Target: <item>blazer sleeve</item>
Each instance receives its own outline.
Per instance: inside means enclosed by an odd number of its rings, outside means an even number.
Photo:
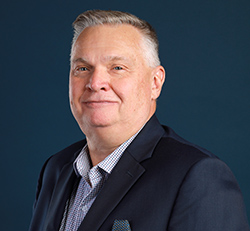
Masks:
[[[225,163],[217,159],[211,158],[205,158],[192,166],[192,167],[188,172],[180,188],[170,220],[169,231],[216,231],[250,231],[247,219],[243,200],[241,192],[235,178],[230,170]]]

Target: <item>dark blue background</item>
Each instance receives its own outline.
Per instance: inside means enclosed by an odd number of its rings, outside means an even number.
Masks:
[[[112,9],[130,12],[150,22],[159,34],[161,60],[167,71],[168,75],[158,106],[157,114],[161,122],[170,126],[183,137],[213,152],[228,164],[234,173],[241,187],[246,205],[248,214],[250,218],[250,172],[249,168],[250,130],[250,0],[177,0],[155,1],[136,0],[117,1],[111,0],[101,1],[97,0],[89,1],[25,1],[10,0],[1,4],[0,15],[1,40],[0,44],[1,58],[0,62],[1,92],[1,167],[1,230],[27,230],[31,215],[37,178],[43,162],[51,155],[83,137],[71,114],[68,103],[68,79],[70,46],[72,35],[71,24],[78,14],[88,9]]]

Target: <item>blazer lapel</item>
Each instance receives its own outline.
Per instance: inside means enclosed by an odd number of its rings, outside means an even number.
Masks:
[[[114,169],[101,191],[92,205],[86,216],[83,221],[78,230],[80,231],[87,230],[98,230],[107,217],[112,211],[128,191],[143,173],[145,170],[130,154],[125,151],[122,157],[122,161],[118,162],[117,166]]]
[[[62,219],[65,208],[66,203],[68,199],[69,198],[75,183],[78,181],[77,177],[73,169],[72,163],[69,163],[63,168],[61,173],[59,177],[53,193],[48,211],[47,216],[46,222],[44,226],[44,230],[48,231],[52,231],[59,230],[61,221]]]

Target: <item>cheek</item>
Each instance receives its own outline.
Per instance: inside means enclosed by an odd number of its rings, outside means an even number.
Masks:
[[[141,79],[138,83],[137,88],[137,92],[138,100],[139,98],[142,102],[140,103],[147,103],[145,102],[150,101],[151,97],[151,85],[149,79],[145,78],[141,78]]]
[[[78,100],[78,99],[81,95],[83,91],[84,86],[82,82],[82,81],[77,80],[72,78],[70,78],[69,85],[69,93],[70,101],[74,101]]]
[[[151,90],[149,82],[145,81],[145,79],[141,78],[139,79],[133,79],[133,81],[123,80],[125,81],[120,82],[115,85],[116,87],[113,88],[115,92],[125,105],[135,109],[136,110],[141,106],[151,100]]]
[[[112,88],[116,95],[120,98],[123,103],[126,102],[126,103],[132,100],[131,99],[131,98],[136,97],[137,91],[137,86],[136,82],[132,81],[127,80],[129,79],[124,79],[121,81],[117,81],[112,84]]]

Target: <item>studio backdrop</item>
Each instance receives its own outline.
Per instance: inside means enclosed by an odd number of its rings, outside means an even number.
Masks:
[[[72,23],[79,13],[89,9],[108,9],[126,11],[150,22],[157,31],[160,43],[160,55],[161,61],[167,72],[167,78],[161,95],[157,103],[157,115],[161,123],[171,127],[184,138],[211,151],[229,165],[238,181],[245,201],[248,217],[250,217],[250,171],[249,167],[250,159],[250,26],[250,0],[174,0],[156,1],[135,0],[117,1],[113,0],[73,1],[44,1],[12,0],[1,3],[0,14],[1,34],[0,38],[1,56],[0,64],[1,92],[1,167],[1,230],[12,231],[27,231],[30,222],[38,175],[44,162],[48,157],[72,143],[84,138],[70,111],[68,100],[68,85],[69,57],[72,35]]]

